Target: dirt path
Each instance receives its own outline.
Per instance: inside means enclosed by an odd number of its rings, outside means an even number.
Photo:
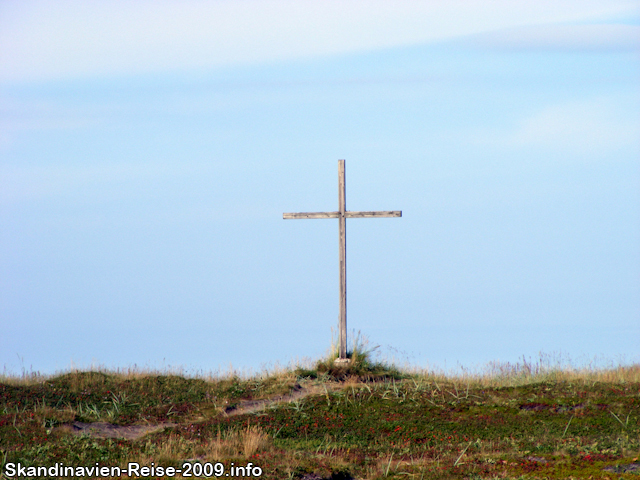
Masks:
[[[177,426],[175,423],[165,423],[154,425],[137,425],[125,426],[112,424],[104,422],[88,423],[78,422],[74,422],[70,425],[65,425],[58,428],[64,430],[69,430],[76,435],[85,435],[96,438],[117,438],[131,440],[138,439],[149,433],[152,433],[164,430],[166,428]]]
[[[260,412],[273,405],[280,403],[289,403],[300,400],[311,395],[321,395],[327,393],[332,392],[344,387],[344,384],[314,385],[306,388],[296,384],[293,392],[289,394],[271,397],[265,399],[244,401],[235,406],[226,408],[223,412],[228,416],[232,416]]]
[[[150,433],[158,432],[179,425],[175,423],[162,423],[151,425],[135,425],[125,426],[112,424],[104,422],[86,423],[76,421],[71,424],[63,425],[56,428],[66,430],[76,435],[87,435],[94,438],[118,438],[130,440],[136,440]],[[295,402],[311,395],[320,395],[335,391],[346,386],[342,384],[333,384],[313,385],[309,387],[302,387],[297,383],[292,393],[256,400],[250,400],[242,401],[238,404],[224,409],[220,415],[233,416],[245,414],[257,413],[277,404]]]

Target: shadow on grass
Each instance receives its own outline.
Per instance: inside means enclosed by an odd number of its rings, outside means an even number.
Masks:
[[[350,473],[346,472],[338,472],[333,474],[329,477],[323,477],[317,474],[308,474],[301,477],[300,476],[300,480],[354,480],[355,478]]]

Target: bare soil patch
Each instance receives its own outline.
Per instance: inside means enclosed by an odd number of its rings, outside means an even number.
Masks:
[[[66,429],[77,435],[87,435],[96,438],[120,438],[130,440],[134,440],[140,438],[149,433],[161,431],[167,428],[178,425],[174,423],[166,423],[154,425],[135,425],[125,426],[112,424],[104,422],[89,423],[79,422],[73,422],[72,424],[61,426],[60,429]]]
[[[150,433],[157,432],[180,425],[176,423],[164,423],[144,425],[118,425],[105,422],[86,423],[76,421],[70,424],[61,425],[58,429],[70,431],[76,435],[85,435],[95,438],[120,438],[130,440],[137,440]],[[315,385],[308,387],[303,387],[298,384],[294,388],[292,393],[256,400],[247,400],[225,408],[220,414],[228,416],[234,416],[259,412],[276,404],[293,402],[311,395],[317,395],[334,391],[344,386],[339,384]]]

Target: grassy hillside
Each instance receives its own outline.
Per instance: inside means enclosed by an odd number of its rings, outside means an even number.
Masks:
[[[184,468],[190,462],[192,478],[238,477],[248,471],[266,479],[301,479],[564,478],[640,478],[640,365],[603,370],[537,369],[527,365],[504,366],[484,375],[448,376],[425,372],[408,372],[369,362],[366,356],[356,354],[350,366],[339,369],[329,360],[310,366],[243,378],[234,375],[206,378],[188,378],[176,375],[137,372],[77,371],[51,377],[29,376],[0,378],[0,462],[4,479],[8,466],[39,467],[119,466],[126,470],[129,461],[148,466]],[[31,469],[32,478],[57,478],[51,475]],[[140,478],[165,478],[156,471]]]

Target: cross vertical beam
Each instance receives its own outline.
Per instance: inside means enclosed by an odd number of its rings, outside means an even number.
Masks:
[[[339,323],[339,358],[335,361],[346,362],[347,358],[346,299],[346,218],[353,218],[402,217],[402,211],[346,211],[346,202],[345,160],[338,160],[338,173],[339,179],[338,183],[339,197],[339,211],[325,212],[283,213],[283,219],[314,219],[335,218],[339,218],[339,259],[340,281],[340,300]]]
[[[340,214],[339,221],[339,258],[340,280],[340,300],[339,323],[339,359],[347,359],[347,354],[346,350],[347,340],[346,317],[346,290],[347,286],[346,281],[346,200],[345,164],[345,160],[338,160],[339,190],[339,210]]]

